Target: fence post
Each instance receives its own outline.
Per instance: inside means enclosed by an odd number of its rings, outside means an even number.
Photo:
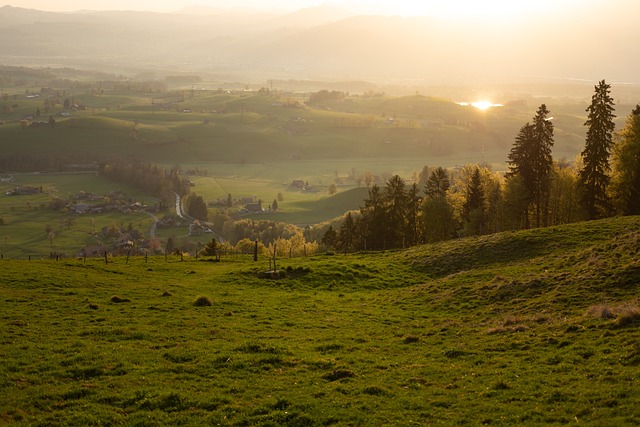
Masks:
[[[255,242],[253,258],[254,262],[257,262],[258,258],[258,241],[257,238]]]

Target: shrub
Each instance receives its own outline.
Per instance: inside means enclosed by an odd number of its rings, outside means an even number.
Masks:
[[[203,296],[201,295],[196,298],[193,303],[194,306],[201,307],[208,306],[212,306],[213,302],[212,301],[209,297]]]

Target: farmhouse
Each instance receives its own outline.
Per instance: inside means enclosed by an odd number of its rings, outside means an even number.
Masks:
[[[40,193],[43,191],[42,187],[28,186],[17,186],[19,187],[14,187],[14,189],[6,192],[7,195],[28,195]]]
[[[243,212],[248,213],[254,213],[263,212],[263,209],[260,203],[252,203],[245,205]]]

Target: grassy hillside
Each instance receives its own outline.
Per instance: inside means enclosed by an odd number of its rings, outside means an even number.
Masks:
[[[311,161],[354,159],[373,161],[384,159],[403,159],[424,164],[448,166],[481,161],[503,166],[517,129],[534,115],[536,105],[497,109],[481,112],[469,107],[460,107],[450,100],[422,96],[355,98],[306,106],[304,94],[282,94],[261,97],[254,92],[182,91],[138,94],[116,92],[75,94],[72,101],[83,107],[77,110],[63,108],[62,103],[69,94],[56,97],[58,104],[48,111],[43,107],[47,95],[37,96],[18,92],[24,88],[5,88],[8,97],[0,102],[0,135],[3,156],[20,154],[97,159],[113,156],[166,164],[203,162],[248,163]],[[575,107],[550,106],[560,129],[556,139],[556,149],[573,157],[579,150],[581,142],[571,136],[584,134],[581,118],[574,117]],[[32,120],[47,120],[51,114],[57,121],[56,128],[21,129],[19,118],[35,115],[39,108],[43,115]],[[70,113],[71,117],[62,117],[59,113]]]
[[[640,361],[639,241],[640,218],[631,217],[454,241],[393,252],[280,260],[280,267],[289,274],[280,280],[260,279],[258,272],[267,269],[267,262],[230,258],[218,263],[191,260],[115,259],[108,265],[98,261],[1,261],[0,278],[2,365],[0,415],[2,422],[21,425],[172,424],[195,425],[423,425],[434,424],[559,425],[573,423],[602,426],[637,425],[640,418],[640,393],[637,384]]]

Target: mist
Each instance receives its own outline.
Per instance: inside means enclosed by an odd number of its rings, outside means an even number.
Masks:
[[[144,72],[153,72],[160,76],[177,72],[214,74],[226,78],[254,83],[275,79],[354,80],[405,84],[417,82],[426,85],[476,85],[535,81],[580,80],[595,81],[602,78],[616,82],[639,83],[636,71],[640,65],[640,57],[633,33],[637,6],[626,2],[605,5],[593,4],[557,15],[553,10],[528,17],[527,21],[507,22],[484,20],[368,15],[356,15],[339,7],[321,6],[284,14],[267,11],[242,12],[213,8],[188,8],[179,13],[135,12],[117,11],[57,13],[3,6],[0,10],[0,53],[4,65],[17,65],[92,69],[132,75]]]

